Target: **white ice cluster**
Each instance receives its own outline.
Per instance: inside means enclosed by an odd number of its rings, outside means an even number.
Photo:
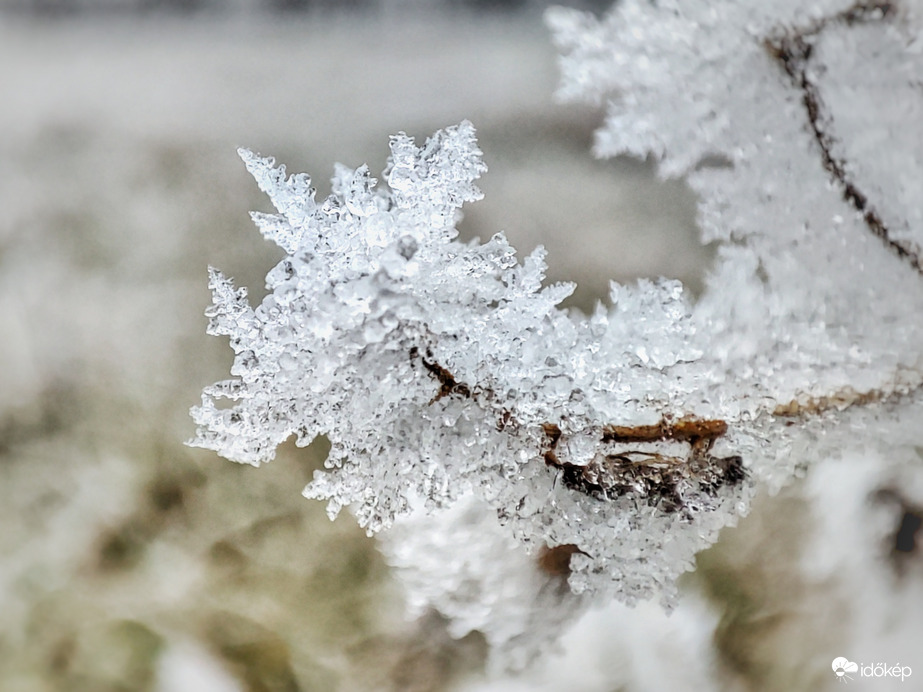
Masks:
[[[683,176],[700,197],[699,218],[705,241],[721,241],[719,258],[705,298],[696,310],[696,321],[712,332],[712,341],[730,370],[749,381],[745,387],[779,411],[840,407],[869,397],[882,398],[920,384],[921,326],[917,316],[923,306],[920,254],[923,244],[923,213],[918,197],[923,181],[923,121],[921,13],[909,3],[844,0],[760,2],[755,0],[688,0],[652,3],[624,0],[602,20],[558,8],[547,16],[563,55],[561,98],[609,102],[606,126],[597,133],[596,153],[601,156],[624,154],[655,157],[662,176]]]
[[[923,146],[919,18],[896,2],[622,1],[602,20],[563,9],[548,14],[563,58],[565,98],[610,99],[608,122],[597,138],[597,154],[654,155],[664,176],[684,176],[698,193],[704,240],[719,241],[718,259],[704,296],[692,307],[678,282],[665,280],[611,287],[611,303],[587,318],[558,308],[572,286],[542,286],[545,266],[541,247],[519,263],[503,235],[464,245],[455,239],[460,206],[481,196],[474,182],[485,169],[470,122],[435,133],[420,149],[407,135],[395,135],[381,189],[366,168],[336,170],[331,196],[318,204],[308,179],[244,150],[240,155],[279,214],[253,214],[258,227],[288,254],[267,276],[268,295],[256,309],[220,272],[211,271],[210,333],[228,336],[236,353],[231,379],[208,388],[192,415],[200,427],[193,443],[254,466],[270,460],[277,445],[293,434],[302,446],[323,434],[332,442],[326,472],[318,472],[304,495],[328,501],[330,516],[348,506],[371,534],[414,512],[438,515],[432,523],[416,520],[417,538],[391,544],[392,561],[406,572],[416,606],[434,605],[456,622],[455,634],[481,628],[493,643],[511,644],[536,623],[527,610],[575,609],[574,597],[553,588],[565,576],[573,594],[611,594],[628,602],[657,595],[670,599],[676,576],[692,567],[694,555],[744,512],[757,483],[781,484],[803,462],[889,434],[898,448],[922,444],[923,296],[920,255]],[[515,580],[500,557],[519,545],[536,574]],[[486,516],[502,528],[497,539],[482,527]],[[483,562],[470,553],[482,533]]]
[[[728,375],[705,349],[709,336],[694,327],[679,283],[670,281],[612,288],[612,307],[585,320],[555,307],[572,290],[570,285],[542,286],[545,265],[541,248],[520,263],[501,233],[483,244],[454,241],[458,207],[480,194],[472,183],[484,169],[469,122],[435,134],[420,150],[404,134],[392,138],[387,192],[377,189],[366,168],[337,170],[331,197],[317,205],[306,176],[288,177],[270,161],[242,151],[246,164],[280,213],[253,215],[259,227],[289,253],[267,276],[269,294],[256,309],[219,273],[213,270],[210,333],[228,335],[237,354],[230,379],[208,388],[193,415],[200,428],[195,443],[238,461],[257,465],[272,458],[277,444],[294,434],[301,445],[325,434],[332,444],[327,466],[306,489],[306,496],[328,500],[331,516],[347,505],[371,533],[418,507],[441,509],[463,496],[475,495],[492,508],[511,535],[527,545],[572,551],[570,584],[577,592],[614,582],[627,599],[658,593],[689,565],[696,550],[735,515],[748,487],[729,416],[740,397],[723,397]]]

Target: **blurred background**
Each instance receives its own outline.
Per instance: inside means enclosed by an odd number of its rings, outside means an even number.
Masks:
[[[522,255],[540,243],[549,248],[550,280],[577,280],[573,309],[588,309],[608,293],[608,281],[663,275],[684,280],[693,296],[701,290],[713,250],[697,242],[694,198],[681,181],[659,181],[646,161],[594,161],[589,152],[601,110],[555,104],[555,53],[540,15],[546,3],[530,0],[2,0],[0,19],[0,523],[0,685],[3,690],[151,691],[438,690],[480,682],[486,651],[481,637],[452,640],[437,616],[406,623],[399,590],[373,544],[346,514],[330,523],[322,506],[299,495],[326,452],[322,440],[304,451],[287,444],[272,464],[255,470],[182,445],[194,432],[187,412],[203,386],[226,377],[233,355],[225,341],[206,336],[207,265],[217,266],[260,299],[266,272],[282,255],[253,228],[247,211],[270,209],[235,154],[242,145],[312,175],[322,198],[335,162],[383,169],[389,135],[402,130],[421,139],[466,117],[476,125],[489,170],[481,184],[486,199],[466,209],[461,231],[468,238],[505,231]],[[714,552],[702,572],[717,604],[693,632],[743,689],[766,662],[736,635],[767,627],[764,619],[753,625],[754,604],[789,599],[792,585],[771,576],[797,560],[787,536],[759,522],[782,509],[790,523],[806,511],[803,499],[772,498],[730,558]],[[612,673],[576,689],[657,689]],[[661,611],[638,610],[639,622],[663,622]],[[767,540],[783,568],[761,562]],[[576,5],[595,12],[607,3],[584,1]],[[758,574],[756,585],[739,574]]]

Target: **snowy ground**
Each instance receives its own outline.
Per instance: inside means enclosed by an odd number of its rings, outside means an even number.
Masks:
[[[118,19],[34,22],[6,18],[0,26],[0,209],[0,523],[0,613],[0,688],[15,690],[148,690],[442,689],[471,674],[465,685],[482,686],[483,643],[475,637],[451,642],[438,619],[403,623],[399,595],[373,545],[347,516],[328,523],[322,508],[299,493],[322,457],[322,450],[288,448],[266,469],[243,468],[181,444],[193,431],[186,413],[202,386],[224,377],[231,359],[227,345],[205,335],[206,267],[214,264],[259,295],[264,274],[278,256],[251,225],[246,212],[268,207],[236,157],[237,146],[247,146],[313,175],[321,196],[334,161],[382,170],[389,134],[403,130],[419,137],[467,117],[475,123],[490,171],[481,184],[487,198],[466,213],[464,233],[484,237],[503,229],[522,253],[543,242],[549,249],[550,280],[575,279],[581,286],[574,303],[586,307],[606,294],[608,280],[667,274],[699,290],[711,255],[696,241],[693,198],[680,182],[657,182],[643,162],[596,162],[587,153],[599,113],[554,104],[554,51],[537,16],[527,14],[487,18],[364,19]],[[804,557],[808,526],[816,542],[836,531],[823,523],[844,505],[893,524],[889,502],[866,509],[863,460],[855,460],[836,497],[816,480],[761,504],[737,536],[708,556],[686,602],[669,621],[655,606],[598,612],[578,626],[561,658],[551,658],[522,681],[495,681],[490,689],[666,689],[665,657],[685,665],[673,688],[768,689],[832,689],[827,645],[804,649],[829,637],[846,646],[867,623],[891,636],[892,649],[867,654],[914,665],[912,647],[920,642],[920,564],[903,567],[901,608],[882,614],[870,603],[847,628],[836,609],[889,580],[872,536],[858,557],[881,562],[874,588],[836,578],[848,545],[812,562]]]

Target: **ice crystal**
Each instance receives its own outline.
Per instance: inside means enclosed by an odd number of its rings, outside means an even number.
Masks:
[[[269,294],[255,310],[248,305],[245,292],[213,269],[210,333],[228,335],[237,354],[230,379],[208,388],[194,416],[201,427],[195,442],[235,460],[256,465],[271,459],[278,444],[293,434],[305,445],[322,433],[330,439],[329,472],[319,473],[304,494],[328,501],[331,516],[347,505],[370,532],[378,531],[420,504],[434,510],[472,494],[492,508],[511,535],[530,547],[574,546],[570,584],[577,592],[615,582],[626,599],[655,594],[688,566],[696,549],[731,517],[747,492],[745,465],[729,443],[726,410],[707,395],[720,384],[716,364],[703,348],[679,282],[663,281],[612,289],[612,309],[583,320],[556,307],[573,290],[570,285],[541,286],[545,267],[541,248],[520,263],[501,233],[484,243],[459,244],[454,226],[460,205],[480,196],[473,183],[484,169],[469,122],[436,134],[420,149],[404,134],[392,139],[387,191],[378,188],[366,169],[338,168],[330,198],[318,205],[306,176],[287,176],[269,160],[242,151],[245,163],[280,213],[254,217],[263,232],[289,253],[267,276]]]
[[[381,546],[391,566],[395,569],[407,595],[408,615],[417,616],[434,609],[448,620],[448,632],[459,639],[472,631],[481,631],[491,649],[492,661],[504,668],[520,669],[549,642],[549,633],[559,632],[579,614],[587,610],[589,599],[573,593],[562,578],[570,551],[553,552],[546,549],[530,557],[496,519],[496,514],[480,499],[469,494],[450,508],[432,513],[419,512],[398,522],[391,530],[382,534]]]
[[[524,631],[546,628],[527,612],[539,601],[546,625],[576,603],[547,584],[564,577],[574,594],[608,594],[628,602],[659,595],[670,601],[676,576],[692,567],[694,555],[744,512],[758,482],[777,487],[802,463],[887,434],[897,447],[923,443],[919,390],[923,375],[920,211],[913,194],[921,189],[919,18],[895,3],[686,1],[652,3],[624,0],[603,20],[563,9],[549,14],[563,58],[565,98],[610,99],[608,121],[597,137],[597,154],[654,155],[663,176],[684,175],[699,195],[704,240],[720,242],[719,258],[704,295],[693,308],[676,280],[611,286],[610,303],[584,318],[558,308],[573,286],[544,285],[544,252],[540,247],[520,263],[503,235],[462,245],[454,230],[462,205],[481,197],[474,181],[485,171],[470,122],[438,132],[421,147],[403,133],[394,137],[382,188],[366,169],[337,168],[329,198],[316,203],[310,181],[245,150],[240,155],[279,213],[253,215],[258,227],[288,254],[267,276],[268,295],[255,310],[224,275],[211,271],[210,333],[228,336],[236,353],[231,379],[208,388],[193,415],[200,427],[193,443],[254,466],[270,460],[278,443],[293,435],[301,446],[324,434],[332,442],[326,472],[318,472],[303,493],[327,501],[331,516],[348,506],[371,534],[414,512],[436,514],[439,521],[410,520],[415,538],[390,543],[391,561],[406,573],[413,605],[433,605],[454,620],[455,634],[481,628],[495,644],[529,650]],[[887,114],[861,90],[890,93],[899,103]]]

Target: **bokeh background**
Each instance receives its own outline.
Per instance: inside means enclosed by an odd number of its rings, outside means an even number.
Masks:
[[[0,501],[0,690],[150,691],[441,690],[457,686],[514,689],[484,679],[485,645],[477,634],[453,641],[436,615],[412,623],[404,620],[400,590],[374,546],[347,514],[330,523],[322,506],[299,495],[326,452],[322,440],[304,451],[287,444],[272,464],[255,470],[182,445],[194,432],[187,412],[203,386],[227,376],[233,353],[223,340],[206,336],[207,265],[217,266],[260,299],[264,275],[282,255],[253,228],[247,211],[270,209],[235,154],[242,145],[311,174],[322,198],[335,161],[382,171],[389,134],[404,130],[418,139],[467,117],[476,125],[489,170],[481,184],[486,199],[467,208],[461,228],[466,238],[504,231],[523,255],[540,243],[549,249],[549,280],[577,280],[573,309],[588,309],[608,293],[608,281],[662,275],[682,279],[693,297],[701,290],[713,250],[697,242],[694,197],[681,181],[659,181],[647,161],[594,161],[589,152],[601,110],[555,103],[555,53],[541,20],[542,2],[352,0],[4,0],[0,9]],[[761,498],[752,516],[702,559],[702,568],[687,584],[692,606],[671,621],[655,606],[592,616],[573,645],[596,654],[588,659],[560,658],[570,689],[658,690],[659,652],[696,656],[696,674],[726,689],[818,689],[830,684],[829,657],[798,645],[837,631],[839,595],[799,571],[803,534],[812,523],[812,492],[803,480],[776,498]],[[886,570],[893,546],[879,550]]]

